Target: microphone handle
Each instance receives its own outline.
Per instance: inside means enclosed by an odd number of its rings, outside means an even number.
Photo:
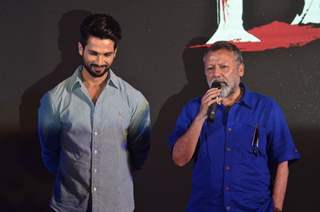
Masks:
[[[208,114],[208,118],[211,122],[212,121],[215,119],[215,113],[216,103],[213,103],[213,104],[209,106],[207,116]]]

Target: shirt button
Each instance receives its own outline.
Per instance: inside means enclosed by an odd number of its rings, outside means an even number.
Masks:
[[[96,186],[95,188],[94,186],[93,191],[96,192],[97,188],[96,190]]]
[[[94,131],[94,135],[97,136],[98,134],[98,132],[96,131]]]
[[[231,150],[230,146],[229,148],[228,146],[226,149],[227,152],[230,152]]]
[[[229,166],[225,166],[225,170],[230,170],[232,168]]]
[[[229,191],[230,189],[230,187],[226,186],[225,189],[225,191]]]
[[[232,130],[232,128],[228,128],[228,131],[231,132]]]
[[[99,152],[96,150],[94,150],[94,154],[97,154]]]
[[[97,169],[92,170],[94,171],[95,174],[97,171]]]
[[[230,211],[231,207],[232,206],[227,206],[226,209],[228,211]]]

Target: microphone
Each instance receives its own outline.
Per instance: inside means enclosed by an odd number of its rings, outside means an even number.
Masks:
[[[209,121],[213,121],[215,117],[215,112],[216,104],[218,103],[214,103],[209,106],[207,114],[208,116]],[[211,88],[216,88],[220,89],[221,87],[221,86],[220,82],[215,81],[211,84]]]

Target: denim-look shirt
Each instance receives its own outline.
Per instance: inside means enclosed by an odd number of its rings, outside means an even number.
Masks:
[[[207,120],[202,128],[196,152],[194,156],[194,164],[192,178],[192,191],[186,211],[189,212],[222,212],[226,211],[239,212],[273,212],[273,202],[271,194],[272,184],[272,177],[273,171],[276,165],[284,161],[294,160],[300,158],[300,156],[294,144],[283,114],[274,100],[270,98],[257,93],[251,92],[242,84],[241,85],[244,91],[242,98],[230,108],[220,105],[216,105],[216,115],[213,121]],[[183,109],[177,120],[176,126],[173,132],[169,138],[169,147],[171,151],[177,139],[186,132],[200,109],[201,98],[196,98],[189,102]]]
[[[134,208],[133,179],[131,171],[140,168],[145,160],[149,149],[150,119],[148,103],[142,94],[117,76],[110,70],[107,83],[94,105],[82,81],[81,74],[82,67],[80,65],[73,75],[59,84],[42,97],[39,112],[39,133],[42,158],[47,169],[55,174],[55,180],[54,193],[50,205],[55,211],[78,212],[92,211],[97,212],[132,212]]]

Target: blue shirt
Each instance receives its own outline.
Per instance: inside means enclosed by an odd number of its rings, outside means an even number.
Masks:
[[[215,119],[211,123],[208,119],[204,124],[202,128],[196,152],[194,156],[194,164],[192,178],[192,193],[186,211],[191,212],[220,212],[225,211],[244,212],[257,211],[261,212],[266,211],[273,211],[273,204],[271,194],[273,168],[278,164],[284,161],[294,160],[300,158],[300,156],[294,144],[283,114],[274,100],[270,98],[257,93],[251,92],[241,84],[244,90],[244,94],[240,100],[229,108],[222,105],[217,105]],[[177,120],[176,126],[173,132],[169,138],[169,147],[171,151],[177,139],[186,132],[200,109],[201,99],[200,97],[189,102],[183,109]]]
[[[142,94],[117,76],[110,70],[107,83],[94,105],[81,79],[81,65],[73,75],[59,84],[42,97],[39,112],[39,134],[41,146],[41,152],[43,161],[48,170],[55,174],[55,182],[54,193],[50,205],[55,211],[78,212],[92,211],[97,212],[130,212],[134,210],[133,182],[131,170],[140,168],[145,160],[149,149],[149,139],[150,119],[148,103]]]

